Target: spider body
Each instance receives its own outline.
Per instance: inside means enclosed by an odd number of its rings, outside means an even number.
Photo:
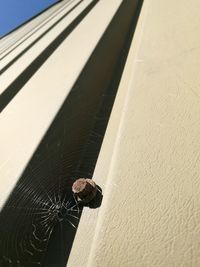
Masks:
[[[72,190],[78,202],[83,204],[87,204],[92,200],[93,200],[96,195],[97,191],[97,186],[93,180],[88,178],[79,178],[74,182],[72,186]]]

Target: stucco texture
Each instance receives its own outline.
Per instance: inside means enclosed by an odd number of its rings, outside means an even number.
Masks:
[[[79,263],[73,266],[105,267],[168,266],[200,266],[200,125],[199,121],[200,113],[200,15],[200,1],[196,0],[189,1],[185,0],[144,0],[144,3],[117,99],[112,114],[96,170],[97,177],[104,175],[106,170],[107,179],[104,189],[104,197],[102,205],[96,217],[96,224],[94,228],[94,235],[90,240],[89,256],[83,265]],[[72,252],[72,258],[78,242],[84,246],[87,242],[81,238],[81,233],[92,221],[92,210],[86,224],[82,219]],[[101,155],[107,154],[111,156],[111,160],[106,162]],[[112,148],[108,145],[110,139],[115,140]],[[119,123],[118,127],[112,122],[118,119]],[[84,223],[84,229],[80,228]],[[108,169],[105,165],[110,165]]]

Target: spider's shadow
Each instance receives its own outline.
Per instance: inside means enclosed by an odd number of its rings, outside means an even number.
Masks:
[[[86,205],[84,206],[91,208],[91,209],[95,209],[100,207],[102,202],[103,196],[101,187],[97,185],[97,192],[95,197]]]

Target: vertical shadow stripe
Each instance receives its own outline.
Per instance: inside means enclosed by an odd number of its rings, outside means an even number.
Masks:
[[[30,29],[23,37],[20,38],[26,38],[18,44],[7,52],[7,54],[6,52],[13,44],[10,46],[4,49],[0,54],[1,54],[5,53],[0,59],[1,60],[2,60],[18,47],[22,44],[28,39],[36,33],[34,32],[36,32],[44,26],[52,19],[54,18],[63,11],[64,7],[65,9],[66,7],[70,3],[66,2],[65,5],[61,6],[59,10],[55,10],[55,13],[53,13],[49,16],[51,16],[50,20],[48,16],[45,20],[40,23],[43,24],[38,27],[38,25],[34,26],[39,28],[36,29],[34,28]],[[52,6],[46,10],[42,12],[35,17],[37,17],[42,13],[46,12],[46,11],[52,7]],[[25,23],[26,24],[27,24],[32,20],[35,18],[34,16],[32,19]],[[61,19],[67,15],[67,13],[61,17]],[[74,9],[71,9],[67,12],[70,12]],[[19,27],[20,28],[25,25],[24,24]],[[56,23],[55,22],[52,26],[56,25]],[[37,40],[38,40],[41,38],[39,37]],[[75,1],[73,0],[72,4]],[[48,30],[44,32],[48,32]],[[44,24],[41,23],[45,22],[44,23]],[[81,1],[78,3],[79,4]],[[50,26],[49,29],[51,28]],[[24,36],[28,36],[26,37]]]
[[[64,15],[56,22],[50,27],[42,34],[37,38],[28,46],[22,51],[14,58],[4,67],[0,70],[0,74],[2,74],[14,63],[30,49],[36,43],[41,39],[51,30],[67,16],[82,2],[84,1],[82,0],[79,2]],[[18,46],[22,44],[26,39],[23,42],[18,45]],[[8,54],[13,51],[11,50]],[[29,38],[28,36],[27,40],[28,39]],[[5,57],[1,58],[2,59]]]
[[[78,25],[86,16],[100,0],[95,0],[87,6],[85,10],[57,37],[31,64],[14,80],[0,96],[0,112],[4,109],[20,90],[34,74],[42,65],[48,58],[56,49],[67,37]]]

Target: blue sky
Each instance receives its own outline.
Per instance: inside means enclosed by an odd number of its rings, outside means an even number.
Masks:
[[[0,0],[0,37],[1,37],[14,29],[40,12],[54,3],[58,2],[58,0]]]

